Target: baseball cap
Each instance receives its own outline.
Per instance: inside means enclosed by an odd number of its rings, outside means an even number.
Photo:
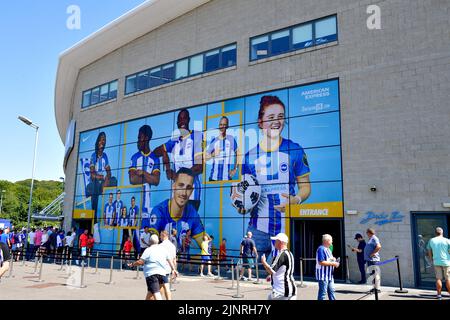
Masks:
[[[275,235],[277,236],[271,237],[271,240],[278,240],[285,243],[288,243],[289,240],[287,235],[284,233],[278,233],[280,234]]]
[[[355,235],[354,239],[363,238],[363,236],[359,233],[355,234]]]

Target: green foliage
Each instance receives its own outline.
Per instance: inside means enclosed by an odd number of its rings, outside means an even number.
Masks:
[[[19,181],[15,183],[3,180],[0,180],[0,195],[2,190],[6,191],[3,195],[2,211],[0,215],[0,218],[11,220],[13,225],[19,228],[27,226],[28,208],[31,180],[30,180]],[[40,211],[44,208],[63,192],[63,186],[62,182],[56,181],[39,181],[35,180],[33,189],[32,210],[31,209],[32,214]],[[30,220],[31,226],[38,226],[58,224],[57,222],[43,222]]]

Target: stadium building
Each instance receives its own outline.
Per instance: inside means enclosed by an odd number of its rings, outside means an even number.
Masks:
[[[448,102],[450,87],[449,19],[450,3],[446,1],[294,0],[155,0],[145,2],[60,54],[55,91],[55,116],[61,139],[66,144],[64,221],[65,227],[89,228],[97,240],[96,249],[118,250],[128,235],[138,247],[137,238],[145,225],[154,232],[177,229],[180,241],[190,236],[195,242],[205,232],[215,237],[214,244],[218,248],[221,239],[226,237],[229,255],[237,255],[240,241],[247,230],[252,230],[260,252],[271,252],[270,236],[283,231],[289,235],[298,273],[299,258],[313,258],[324,233],[334,237],[333,254],[342,258],[349,255],[350,280],[360,281],[356,258],[347,245],[356,246],[355,233],[365,234],[367,227],[375,228],[382,244],[381,259],[387,260],[399,255],[404,285],[423,287],[434,285],[434,271],[424,254],[425,243],[433,236],[434,226],[442,226],[447,233],[450,222],[450,114]],[[396,262],[381,266],[383,285],[398,285]],[[381,30],[373,27],[376,12],[367,9],[373,4],[378,5]],[[313,277],[315,265],[314,261],[305,263],[304,273]],[[345,279],[345,267],[336,271],[336,278]]]

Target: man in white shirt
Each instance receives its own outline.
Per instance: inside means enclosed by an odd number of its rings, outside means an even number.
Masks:
[[[158,236],[155,234],[151,236],[149,241],[150,247],[146,249],[138,261],[128,264],[129,267],[144,266],[144,273],[146,280],[148,292],[147,291],[146,300],[162,300],[160,290],[164,283],[164,278],[166,275],[166,262],[170,266],[172,275],[176,278],[177,273],[166,249],[162,246],[158,245],[159,241]]]
[[[147,248],[150,247],[150,238],[151,234],[149,233],[149,229],[146,225],[146,227],[144,227],[144,232],[140,237],[140,254],[142,255]]]
[[[161,243],[159,245],[165,249],[168,254],[171,261],[176,271],[177,268],[176,259],[176,248],[174,244],[169,240],[169,234],[166,230],[162,230],[160,234]],[[167,300],[171,300],[171,296],[170,283],[172,279],[170,279],[170,275],[171,271],[170,265],[166,262],[166,275],[164,281],[164,292]],[[169,290],[167,290],[167,287],[169,287]]]
[[[26,260],[29,261],[33,259],[34,258],[35,246],[35,242],[36,236],[35,229],[34,227],[28,235],[28,245],[26,253]]]

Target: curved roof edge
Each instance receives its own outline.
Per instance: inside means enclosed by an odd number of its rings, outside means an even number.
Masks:
[[[177,18],[210,1],[211,0],[148,0],[103,27],[60,54],[56,77],[54,99],[54,108],[57,127],[63,144],[67,128],[70,121],[70,110],[75,86],[80,69],[88,65],[128,43]]]

